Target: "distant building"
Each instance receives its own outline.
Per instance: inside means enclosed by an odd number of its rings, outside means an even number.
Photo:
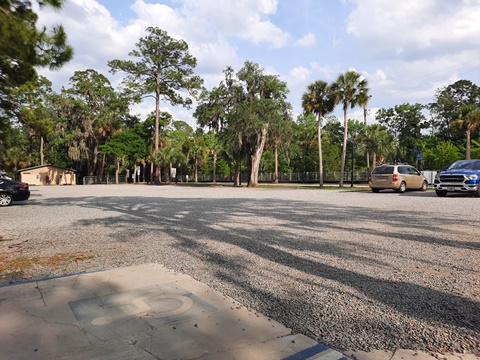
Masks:
[[[19,181],[28,183],[30,185],[76,185],[76,171],[74,170],[47,164],[18,170],[19,176]]]

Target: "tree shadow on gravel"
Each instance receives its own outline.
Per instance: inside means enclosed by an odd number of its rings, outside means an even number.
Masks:
[[[232,297],[234,292],[242,293],[259,303],[262,311],[273,313],[287,310],[287,302],[276,295],[267,296],[260,284],[268,279],[244,279],[254,269],[256,257],[279,264],[296,272],[345,285],[390,309],[425,322],[448,325],[480,333],[480,303],[463,296],[413,283],[387,279],[382,273],[391,266],[388,261],[376,259],[376,255],[385,254],[388,250],[371,241],[366,244],[356,240],[360,234],[362,238],[383,237],[399,248],[404,243],[416,242],[433,253],[440,247],[446,247],[454,251],[479,251],[480,241],[459,240],[468,235],[460,230],[450,230],[463,224],[463,219],[455,216],[448,217],[415,210],[390,212],[366,207],[338,207],[333,205],[275,199],[225,198],[218,199],[200,198],[84,197],[71,198],[52,198],[45,202],[32,204],[47,212],[50,206],[72,206],[106,211],[112,215],[90,219],[78,219],[72,226],[79,229],[101,226],[111,228],[111,242],[139,240],[139,234],[154,235],[158,247],[165,237],[173,238],[175,250],[187,254],[195,262],[211,269],[181,268],[171,259],[165,265],[178,271],[183,271],[200,280],[213,276],[229,283]],[[437,264],[431,264],[418,253],[401,252],[387,254],[429,265],[444,266],[439,255]],[[237,255],[215,250],[215,243],[244,250]],[[319,310],[320,304],[313,304],[307,299],[297,304],[306,312]],[[378,266],[378,276],[362,273],[362,266]],[[343,267],[327,263],[332,256],[350,265]],[[326,345],[342,348],[342,344],[330,343]],[[361,328],[363,324],[352,324],[352,328]],[[291,291],[302,291],[291,284]],[[285,324],[297,329],[299,324]],[[448,228],[450,236],[442,236]],[[305,315],[315,319],[315,313]],[[445,272],[450,271],[445,264]],[[273,310],[277,306],[281,310]]]

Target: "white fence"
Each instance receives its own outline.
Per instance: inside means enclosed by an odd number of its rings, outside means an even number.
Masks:
[[[101,178],[96,176],[85,176],[83,179],[83,183],[84,185],[103,184],[116,184],[115,176],[105,176]],[[127,179],[126,175],[121,175],[119,177],[118,176],[119,184],[123,184],[127,183]]]
[[[279,182],[289,183],[310,183],[319,182],[319,172],[306,172],[304,173],[279,173]],[[354,171],[352,177],[352,171],[346,171],[344,175],[344,183],[354,182],[355,183],[368,183],[369,172],[359,171]],[[115,176],[105,176],[101,179],[95,176],[85,176],[83,179],[83,185],[102,184],[115,184]],[[214,181],[212,174],[204,174],[198,176],[198,182],[233,182],[233,175],[229,175],[217,174]],[[324,183],[332,183],[339,182],[340,178],[340,172],[324,172]],[[275,177],[273,173],[259,173],[259,182],[268,183],[274,182]],[[175,178],[171,178],[169,182],[193,182],[193,176],[179,175]],[[437,171],[423,171],[421,172],[427,179],[429,186],[433,184]],[[126,174],[119,176],[119,184],[126,184],[128,180]],[[248,183],[248,175],[242,172],[241,177],[241,183]]]

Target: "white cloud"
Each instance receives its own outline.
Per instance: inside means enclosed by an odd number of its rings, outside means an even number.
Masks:
[[[333,81],[341,73],[353,68],[365,75],[372,92],[371,107],[389,107],[405,102],[430,102],[438,88],[470,75],[473,82],[478,78],[480,34],[480,0],[407,0],[387,3],[383,0],[342,0],[338,2],[308,2],[308,14],[287,3],[276,0],[178,0],[162,1],[132,0],[115,2],[111,0],[68,0],[59,13],[46,9],[40,12],[40,23],[49,26],[62,23],[75,50],[75,59],[57,72],[39,71],[53,81],[55,89],[68,85],[68,80],[76,70],[95,69],[110,78],[113,86],[117,86],[121,77],[109,74],[108,61],[115,59],[128,59],[128,53],[135,48],[135,43],[143,36],[148,26],[157,26],[167,31],[170,36],[187,40],[190,53],[198,59],[195,73],[205,79],[205,86],[210,89],[223,79],[222,70],[229,65],[238,71],[247,59],[258,63],[267,73],[280,74],[291,91],[289,99],[297,113],[301,111],[301,96],[309,84],[316,80]],[[170,108],[174,116],[187,116],[192,126],[191,111],[180,108]],[[145,113],[150,105],[146,104],[140,113]],[[346,19],[344,12],[352,10]],[[102,7],[98,1],[108,5]]]
[[[48,8],[40,12],[39,23],[48,27],[60,23],[65,27],[68,37],[68,42],[74,46],[74,59],[59,71],[51,72],[46,69],[40,69],[39,73],[47,75],[54,81],[63,79],[63,86],[76,70],[82,71],[91,68],[106,75],[108,74],[107,62],[117,58],[126,58],[127,54],[133,49],[135,43],[144,30],[135,23],[123,27],[112,17],[107,9],[93,0],[71,0],[66,2],[61,12],[52,11]]]
[[[348,114],[348,119],[356,120],[363,124],[365,120],[364,115],[364,111],[363,109],[359,109],[354,111],[350,111]],[[379,109],[377,108],[369,108],[371,107],[367,108],[367,115],[366,119],[367,125],[371,125],[375,123],[377,123],[375,119],[376,114]],[[343,121],[343,114],[342,116],[342,123]]]
[[[347,31],[359,39],[363,45],[383,58],[396,58],[413,60],[427,57],[431,58],[452,53],[455,49],[476,48],[480,45],[480,0],[458,0],[454,1],[432,0],[406,0],[394,2],[388,2],[380,0],[355,0],[356,7],[348,17]]]
[[[190,29],[194,39],[205,32],[209,32],[213,34],[220,33],[227,37],[237,37],[257,45],[265,43],[270,45],[275,48],[279,48],[285,46],[289,39],[290,35],[275,25],[267,19],[269,15],[275,14],[278,4],[278,0],[245,0],[241,1],[219,0],[183,0],[184,5],[181,10],[182,16],[188,20]]]
[[[307,34],[300,39],[299,39],[295,42],[295,46],[302,47],[310,47],[316,45],[316,38],[315,34],[311,33]]]
[[[312,63],[309,67],[301,66],[293,67],[285,77],[284,77],[291,92],[289,95],[289,100],[291,103],[293,108],[294,116],[295,117],[302,113],[301,100],[303,93],[307,90],[307,86],[315,81],[320,79],[328,82],[334,80],[333,74],[337,73],[336,69],[331,68],[327,65],[321,65],[317,63]]]
[[[311,77],[312,71],[309,69],[305,67],[294,67],[290,72],[290,77],[293,81],[294,82],[299,82],[303,83],[308,81]]]
[[[317,62],[315,62],[311,64],[312,69],[316,75],[314,76],[319,77],[325,81],[331,81],[335,80],[337,76],[341,73],[341,69],[337,66],[333,66],[325,64],[320,64]]]
[[[432,102],[438,89],[449,85],[463,78],[461,71],[468,65],[468,69],[475,69],[478,73],[478,65],[480,62],[480,57],[475,61],[467,61],[467,55],[460,55],[457,57],[446,56],[440,58],[419,60],[414,62],[400,61],[389,62],[389,65],[372,73],[367,73],[366,75],[372,95],[372,103],[381,107],[385,107],[385,105],[379,105],[383,102],[389,107],[406,102],[426,104]]]
[[[478,49],[480,45],[480,0],[470,0],[445,1],[439,0],[407,0],[395,2],[387,2],[379,0],[353,0],[354,8],[348,17],[347,31],[359,41],[362,48],[371,55],[370,62],[374,67],[367,76],[373,97],[371,103],[383,107],[391,107],[405,102],[426,104],[432,101],[437,90],[456,81],[477,71],[480,60]]]

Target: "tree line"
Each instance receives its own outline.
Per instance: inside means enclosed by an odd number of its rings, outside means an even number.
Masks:
[[[439,169],[460,158],[480,158],[480,88],[468,80],[460,80],[437,91],[434,101],[428,104],[406,103],[377,111],[375,125],[367,124],[368,105],[371,99],[367,80],[355,71],[346,71],[330,83],[316,79],[306,89],[300,101],[304,112],[294,118],[291,104],[287,101],[288,87],[278,76],[266,74],[259,64],[247,60],[237,71],[228,65],[223,71],[224,79],[213,89],[206,89],[201,78],[195,75],[196,59],[189,52],[187,42],[170,37],[166,31],[150,26],[125,60],[117,59],[107,62],[111,72],[121,74],[124,82],[115,90],[106,76],[93,69],[75,72],[70,79],[69,85],[57,93],[49,80],[36,74],[39,66],[60,67],[72,58],[73,50],[67,43],[66,35],[61,27],[37,30],[35,26],[36,15],[27,1],[8,1],[0,9],[0,167],[12,175],[19,169],[48,163],[76,170],[79,180],[84,176],[116,176],[128,169],[133,174],[140,168],[140,177],[134,176],[132,180],[158,183],[171,181],[172,169],[197,181],[199,174],[227,175],[239,186],[242,172],[248,174],[248,186],[257,186],[260,172],[272,172],[277,183],[281,172],[319,172],[319,186],[323,185],[324,172],[340,171],[341,187],[348,162],[354,170],[368,171],[381,162],[404,162],[416,165],[422,169]],[[198,127],[194,129],[182,119],[175,119],[161,108],[165,103],[191,108]],[[155,99],[155,107],[146,118],[131,114],[130,107],[148,97]],[[358,106],[364,110],[364,121],[348,119],[348,110]],[[63,0],[42,1],[42,6],[60,7]],[[338,105],[343,109],[343,122],[331,115]]]

